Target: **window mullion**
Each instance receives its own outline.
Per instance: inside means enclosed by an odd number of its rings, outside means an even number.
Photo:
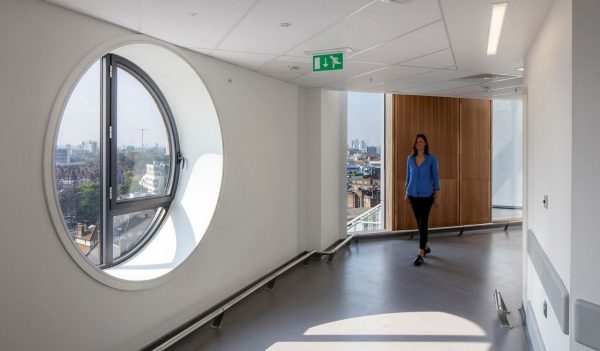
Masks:
[[[116,188],[118,180],[117,177],[117,142],[116,138],[117,132],[117,73],[114,56],[110,54],[107,57],[106,77],[107,85],[106,106],[107,110],[106,131],[107,153],[106,172],[107,186],[105,189],[105,197],[107,206],[105,208],[106,218],[105,216],[106,230],[104,243],[105,249],[105,264],[107,268],[113,265],[113,243],[114,239],[113,220],[114,215],[113,210],[116,204]]]
[[[109,107],[107,102],[110,91],[110,81],[107,71],[110,63],[108,56],[104,56],[101,60],[100,81],[100,107],[101,111],[100,116],[100,146],[99,150],[100,174],[100,212],[101,231],[99,232],[98,243],[100,245],[99,256],[100,254],[99,263],[101,269],[107,265],[106,239],[108,230],[107,219],[108,200],[106,194],[106,189],[108,189],[109,178],[109,173],[107,167],[107,156],[106,151],[110,144],[107,141],[107,128],[109,116]]]

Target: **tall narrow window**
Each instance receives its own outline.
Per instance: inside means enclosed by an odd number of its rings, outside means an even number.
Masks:
[[[522,167],[523,155],[522,131],[523,119],[523,105],[521,100],[493,100],[492,152],[493,156],[492,163],[492,220],[496,221],[515,220],[522,218],[523,171]]]
[[[347,155],[347,179],[346,183],[347,189],[347,232],[356,232],[382,230],[384,226],[383,205],[383,169],[384,101],[384,94],[364,93],[349,92],[348,96]]]
[[[180,157],[176,130],[169,107],[157,86],[145,72],[133,63],[117,55],[109,54],[94,64],[81,79],[70,96],[60,125],[55,152],[55,175],[57,193],[64,220],[70,236],[78,249],[91,262],[101,268],[111,267],[129,258],[147,242],[160,225],[174,197],[179,172],[177,167]]]

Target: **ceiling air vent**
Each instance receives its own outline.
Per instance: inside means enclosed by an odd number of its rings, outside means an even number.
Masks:
[[[452,81],[460,82],[464,82],[476,84],[484,84],[493,82],[497,82],[510,79],[518,78],[519,76],[506,75],[500,74],[494,74],[485,73],[481,74],[478,74],[455,79]]]
[[[406,4],[411,2],[414,0],[379,0],[382,2],[389,3],[402,4]]]

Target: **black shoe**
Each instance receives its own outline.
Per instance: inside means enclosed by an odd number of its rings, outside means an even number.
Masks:
[[[421,266],[419,265],[423,264],[424,260],[422,256],[418,255],[417,256],[413,262],[414,266]]]
[[[424,254],[426,255],[432,252],[431,251],[431,250],[428,246],[426,249],[425,247]]]

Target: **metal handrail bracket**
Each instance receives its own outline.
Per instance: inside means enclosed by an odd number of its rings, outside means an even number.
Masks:
[[[494,294],[496,305],[496,309],[498,317],[500,321],[502,329],[503,328],[513,328],[510,324],[506,315],[510,313],[506,307],[506,306],[502,297],[501,294],[498,289],[495,289]]]
[[[335,255],[335,254],[341,247],[350,245],[350,241],[354,238],[354,235],[350,234],[345,239],[341,241],[332,249],[324,251],[320,251],[316,253],[319,254],[323,256],[328,256],[327,261],[330,264],[333,259]]]

